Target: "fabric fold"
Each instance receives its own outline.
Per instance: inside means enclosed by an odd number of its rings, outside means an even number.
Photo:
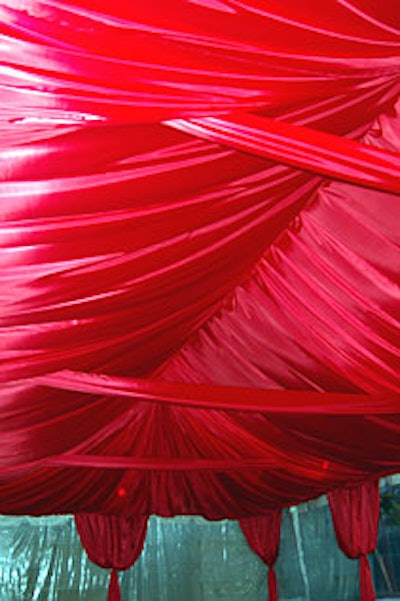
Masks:
[[[148,517],[126,517],[111,515],[89,514],[76,514],[75,519],[76,527],[82,544],[90,560],[101,567],[107,569],[111,569],[108,591],[108,601],[121,601],[121,595],[118,574],[118,570],[127,570],[135,563],[142,551],[146,536]]]
[[[400,154],[374,148],[358,142],[278,120],[244,113],[223,118],[204,118],[192,120],[177,120],[166,123],[184,132],[243,151],[252,153],[301,169],[310,170],[315,173],[393,193],[400,193],[400,185],[398,175],[400,168]]]
[[[278,601],[278,589],[276,576],[274,566],[278,557],[282,517],[282,512],[280,511],[272,511],[265,515],[252,518],[244,518],[239,521],[240,526],[245,536],[250,547],[264,562],[268,567],[268,601]]]
[[[268,601],[278,601],[278,590],[277,579],[274,567],[272,564],[268,569]]]
[[[118,570],[113,569],[110,574],[110,578],[108,590],[108,601],[121,601],[121,594],[118,575]]]
[[[375,601],[376,597],[369,562],[367,555],[375,550],[377,542],[379,519],[380,497],[378,480],[372,480],[362,484],[332,491],[328,494],[328,498],[335,531],[339,546],[348,558],[359,560],[360,595],[361,601]]]
[[[370,563],[367,554],[362,554],[359,559],[359,568],[360,590],[360,597],[361,601],[376,601],[376,597],[374,584],[372,576]]]

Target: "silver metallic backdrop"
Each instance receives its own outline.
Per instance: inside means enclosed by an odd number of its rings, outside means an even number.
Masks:
[[[232,521],[210,522],[198,517],[179,517],[170,519],[151,517],[145,547],[141,557],[133,568],[120,576],[123,601],[267,601],[266,567],[250,550],[237,523]],[[83,552],[71,515],[38,518],[20,517],[0,517],[0,601],[105,601],[108,583],[108,572],[92,564]],[[322,498],[317,501],[286,511],[283,519],[280,556],[277,565],[278,584],[282,601],[358,601],[358,565],[345,557],[338,548],[335,537],[326,500]],[[400,598],[399,582],[395,580],[400,564],[400,525],[394,521],[381,525],[378,552],[371,558],[378,595],[382,598]]]

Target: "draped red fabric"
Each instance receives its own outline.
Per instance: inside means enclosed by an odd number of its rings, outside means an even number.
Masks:
[[[120,515],[199,514],[212,518],[255,516],[312,498],[332,488],[399,471],[399,236],[398,169],[400,144],[398,2],[371,3],[363,0],[317,2],[313,0],[264,3],[258,0],[177,0],[111,3],[106,0],[8,0],[0,5],[0,300],[0,512],[16,514],[83,512]]]
[[[148,519],[147,517],[133,517],[93,514],[77,514],[74,519],[81,542],[90,560],[101,567],[107,569],[111,569],[108,593],[108,601],[121,601],[121,596],[117,570],[128,570],[135,562],[141,554],[145,541]]]
[[[267,515],[250,518],[245,518],[240,520],[240,525],[250,547],[264,562],[268,567],[268,601],[278,601],[278,589],[274,565],[278,557],[282,515],[282,511],[272,511]]]
[[[275,160],[288,165],[316,171],[321,174],[395,193],[400,193],[399,177],[400,159],[395,154],[365,146],[353,141],[313,130],[269,118],[246,114],[232,115],[228,119],[214,118],[204,118],[187,121],[183,120],[172,121],[170,124],[180,130],[223,144]]]
[[[77,265],[68,255],[72,247],[85,253],[99,244],[123,249],[132,239],[115,225],[126,215],[118,213],[115,224],[106,211],[90,218],[83,213],[84,236],[75,247],[70,226],[81,221],[61,216],[44,220],[55,229],[35,228],[35,219],[6,222],[3,231],[16,253],[4,253],[3,322],[5,328],[3,374],[14,379],[2,387],[2,474],[0,492],[1,511],[8,513],[46,513],[70,511],[95,511],[172,514],[197,512],[212,518],[252,515],[310,498],[350,480],[398,471],[398,388],[398,292],[396,282],[397,200],[395,196],[334,183],[325,186],[266,252],[251,276],[221,308],[220,313],[186,343],[185,348],[159,370],[158,379],[189,382],[189,388],[160,388],[162,382],[139,383],[128,376],[176,347],[182,334],[171,317],[168,325],[163,315],[174,315],[187,333],[188,322],[178,308],[183,299],[193,318],[199,308],[188,301],[206,289],[211,297],[201,296],[199,304],[223,293],[216,288],[229,273],[221,266],[215,279],[197,281],[195,288],[177,288],[181,294],[155,296],[151,314],[144,300],[163,287],[162,280],[148,288],[142,274],[129,289],[124,262]],[[385,115],[369,136],[375,144],[395,148],[397,116]],[[67,372],[47,376],[55,366],[77,367],[124,374],[125,379]],[[15,247],[23,232],[27,241],[39,235],[29,271],[13,263],[18,257],[21,265],[27,246]],[[305,389],[298,396],[282,391],[271,404],[267,388]],[[41,251],[57,250],[59,237],[60,260],[42,264]],[[172,289],[193,272],[183,264]],[[153,235],[163,222],[167,227],[184,227],[184,223],[155,221]],[[128,482],[126,499],[117,496],[121,480]],[[336,391],[335,396],[309,395],[309,391]],[[142,253],[137,254],[137,269],[146,269]],[[164,274],[169,265],[164,249],[154,260],[166,259]],[[156,313],[160,314],[160,330],[153,328]],[[198,382],[220,385],[206,391]],[[164,396],[173,408],[159,406]],[[268,233],[269,217],[259,230]],[[247,391],[233,391],[232,386],[247,386]],[[91,225],[101,225],[97,239]],[[211,223],[214,214],[201,212]],[[135,329],[145,319],[148,327]],[[374,445],[365,446],[365,440],[374,440]],[[126,319],[135,325],[128,331]],[[131,261],[121,250],[118,256]]]
[[[376,597],[369,563],[367,555],[376,549],[379,519],[379,509],[380,501],[378,481],[373,480],[354,487],[338,489],[330,492],[328,498],[338,543],[342,551],[351,559],[359,558],[360,584],[360,601],[375,601]]]
[[[121,594],[118,577],[118,572],[114,569],[113,569],[110,574],[110,581],[108,591],[108,601],[121,601]]]
[[[221,0],[217,2],[177,0],[138,2],[111,3],[107,0],[61,0],[57,2],[29,0],[22,5],[15,0],[8,0],[1,6],[2,43],[0,58],[7,67],[2,76],[3,105],[14,118],[42,118],[81,123],[101,119],[129,122],[159,121],[182,116],[216,115],[236,111],[268,111],[273,115],[289,109],[294,112],[305,104],[336,103],[343,105],[350,99],[395,85],[398,74],[398,20],[395,0],[390,0],[377,7],[364,0],[345,2],[327,1],[323,11],[315,0],[307,0],[301,6],[294,0],[266,5],[260,0]]]

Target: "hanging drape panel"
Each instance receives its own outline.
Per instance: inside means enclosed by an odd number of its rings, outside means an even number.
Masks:
[[[399,470],[399,287],[398,183],[399,123],[399,54],[397,2],[338,1],[276,2],[268,5],[258,0],[177,0],[115,3],[86,0],[8,0],[0,5],[0,354],[0,512],[9,513],[91,512],[120,515],[201,514],[211,518],[253,516],[316,496],[343,484]],[[270,389],[282,393],[272,401],[264,395]]]
[[[360,601],[375,601],[376,597],[369,563],[367,555],[375,550],[377,542],[380,500],[378,481],[373,480],[357,486],[331,491],[328,496],[332,517],[339,546],[348,557],[353,559],[359,558],[360,585]]]
[[[268,601],[278,601],[278,589],[276,576],[274,566],[278,557],[282,517],[282,512],[277,510],[263,516],[240,519],[240,526],[245,536],[250,547],[264,562],[268,567]]]
[[[111,569],[108,593],[108,601],[120,601],[121,597],[118,579],[118,570],[128,570],[140,556],[144,545],[147,530],[148,516],[138,517],[110,516],[95,514],[77,514],[74,519],[81,542],[90,560],[101,567],[107,569]]]

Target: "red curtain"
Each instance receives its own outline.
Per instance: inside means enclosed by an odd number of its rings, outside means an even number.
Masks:
[[[107,569],[111,569],[108,597],[108,601],[120,601],[121,597],[118,579],[118,570],[128,570],[140,556],[144,545],[147,529],[148,517],[127,517],[110,515],[90,514],[77,514],[74,519],[81,542],[90,560],[101,567]]]
[[[376,597],[369,563],[367,555],[375,550],[378,532],[380,499],[379,490],[379,483],[376,479],[357,486],[335,490],[329,493],[328,498],[338,543],[342,551],[351,559],[359,558],[360,586],[360,601],[375,601]]]
[[[251,549],[261,558],[268,567],[268,601],[278,601],[278,590],[276,576],[274,566],[278,556],[279,548],[282,515],[282,511],[273,511],[263,516],[241,519],[239,523]]]

